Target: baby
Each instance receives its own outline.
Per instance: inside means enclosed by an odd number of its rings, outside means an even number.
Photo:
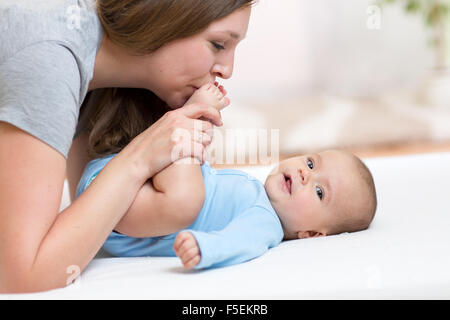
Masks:
[[[215,170],[206,161],[203,165],[195,164],[173,164],[156,175],[143,187],[125,216],[105,242],[104,249],[116,256],[178,256],[186,269],[197,269],[226,266],[247,261],[257,257],[286,240],[330,235],[367,229],[375,214],[377,202],[374,184],[371,173],[359,158],[349,153],[336,150],[330,150],[318,153],[290,158],[279,163],[268,176],[264,184],[242,171],[231,169]],[[220,109],[229,104],[225,89],[210,84],[198,89],[188,102],[203,101]],[[115,155],[114,154],[89,162],[77,188],[77,197],[82,193]]]

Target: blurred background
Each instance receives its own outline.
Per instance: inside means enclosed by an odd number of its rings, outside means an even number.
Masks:
[[[233,78],[222,82],[232,102],[223,112],[224,127],[218,130],[222,138],[216,141],[225,147],[225,153],[236,151],[235,143],[224,142],[233,136],[237,143],[245,144],[257,130],[266,130],[269,143],[277,144],[280,157],[328,148],[345,148],[363,156],[378,155],[397,150],[450,150],[450,78],[448,70],[450,54],[446,43],[450,43],[449,2],[442,0],[382,0],[378,1],[350,0],[343,1],[327,0],[261,0],[254,6],[247,37],[237,48]],[[254,157],[259,152],[257,148],[246,147],[247,157]],[[278,130],[278,141],[271,138],[271,129]],[[212,149],[219,149],[213,143]]]

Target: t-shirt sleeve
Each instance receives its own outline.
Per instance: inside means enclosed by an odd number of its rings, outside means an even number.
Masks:
[[[55,42],[46,41],[38,43],[27,47],[18,52],[0,65],[0,121],[4,121],[16,126],[46,143],[58,151],[66,158],[71,145],[78,119],[80,100],[80,72],[75,58],[69,49]]]
[[[199,246],[201,254],[201,262],[194,268],[199,269],[213,267],[221,267],[241,263],[255,258],[263,254],[271,248],[276,246],[282,241],[283,235],[281,224],[276,214],[263,207],[257,206],[253,206],[235,218],[223,229],[219,231],[204,232],[200,231],[189,230],[195,237]]]

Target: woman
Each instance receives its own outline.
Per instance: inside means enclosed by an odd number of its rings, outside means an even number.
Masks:
[[[147,180],[177,159],[173,157],[172,149],[195,146],[188,155],[203,161],[204,147],[208,144],[195,141],[174,141],[170,138],[177,127],[190,131],[195,138],[194,130],[201,130],[203,134],[210,134],[212,125],[221,125],[220,112],[209,106],[192,103],[180,108],[198,87],[206,83],[214,83],[217,77],[228,79],[232,76],[235,47],[246,34],[251,10],[252,0],[150,0],[97,1],[96,7],[88,0],[54,0],[45,2],[35,1],[15,1],[0,6],[2,21],[0,42],[5,45],[0,51],[0,292],[25,292],[40,291],[65,286],[74,265],[83,270],[124,215]],[[87,95],[92,90],[92,99],[118,99],[122,96],[127,101],[149,97],[148,107],[162,113],[164,104],[172,109],[137,136],[105,167],[86,192],[58,215],[66,169],[72,197],[84,166],[89,159],[86,150],[88,135],[83,132],[84,124],[80,121],[76,138],[72,141],[83,101],[83,112],[90,113]],[[133,90],[140,89],[153,92],[151,97]],[[118,87],[138,89],[105,89]]]

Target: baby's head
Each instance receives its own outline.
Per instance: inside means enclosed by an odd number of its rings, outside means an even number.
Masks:
[[[375,187],[371,173],[361,160],[353,154],[344,151],[334,150],[329,150],[319,153],[289,158],[279,163],[268,176],[265,183],[265,188],[270,201],[278,215],[282,224],[286,239],[293,239],[336,234],[364,230],[369,226],[375,214],[377,203]]]

